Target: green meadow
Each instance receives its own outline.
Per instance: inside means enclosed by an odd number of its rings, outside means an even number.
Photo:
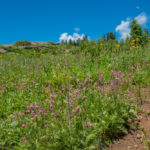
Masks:
[[[0,150],[48,150],[61,150],[104,149],[111,144],[114,139],[117,139],[128,133],[128,128],[134,128],[134,124],[128,122],[137,117],[137,111],[145,99],[141,96],[140,89],[150,87],[150,41],[143,44],[139,43],[139,38],[118,42],[114,40],[109,40],[105,41],[101,39],[95,42],[86,40],[77,45],[71,43],[65,44],[52,45],[52,43],[48,43],[49,49],[36,50],[35,48],[28,50],[24,49],[20,49],[16,46],[9,48],[5,48],[8,52],[4,54],[0,54]],[[135,99],[132,98],[134,94]]]

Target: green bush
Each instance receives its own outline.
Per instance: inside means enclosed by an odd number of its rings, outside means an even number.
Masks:
[[[17,46],[30,46],[31,44],[32,43],[26,40],[23,41],[16,41],[14,45]]]

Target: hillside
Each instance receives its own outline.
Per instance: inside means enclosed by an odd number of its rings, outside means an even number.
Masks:
[[[1,149],[9,149],[13,148],[18,149],[81,149],[105,149],[115,141],[111,149],[124,149],[128,148],[133,149],[149,147],[149,143],[148,139],[149,135],[148,120],[145,119],[145,115],[149,120],[149,109],[150,69],[150,46],[148,42],[144,47],[138,46],[131,46],[125,43],[121,45],[115,41],[96,42],[92,41],[84,41],[79,45],[63,44],[45,44],[41,43],[38,45],[32,43],[31,45],[22,47],[13,45],[5,46],[1,47],[8,51],[0,55],[0,125],[0,145]],[[118,144],[116,139],[124,138]],[[131,139],[131,143],[127,142]]]

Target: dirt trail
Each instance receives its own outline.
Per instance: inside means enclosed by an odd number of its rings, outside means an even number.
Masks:
[[[138,129],[136,130],[132,130],[125,136],[121,139],[117,141],[113,141],[115,142],[107,149],[110,150],[150,150],[150,89],[141,89],[141,97],[144,100],[142,105],[138,107],[140,108],[140,110],[138,114],[138,120],[137,118],[134,122],[137,126]]]

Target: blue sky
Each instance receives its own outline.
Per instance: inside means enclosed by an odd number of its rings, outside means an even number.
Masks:
[[[129,33],[128,27],[132,18],[139,17],[139,21],[144,21],[140,24],[148,28],[150,27],[149,19],[150,13],[149,5],[150,7],[150,0],[103,0],[0,0],[0,44],[6,44],[13,43],[18,40],[41,41],[51,41],[55,42],[59,41],[60,35],[65,38],[72,37],[70,38],[79,37],[83,34],[89,36],[91,40],[96,40],[97,38],[110,31],[116,31],[119,37],[123,38]],[[75,32],[79,34],[72,36]],[[62,33],[66,33],[65,35]]]

